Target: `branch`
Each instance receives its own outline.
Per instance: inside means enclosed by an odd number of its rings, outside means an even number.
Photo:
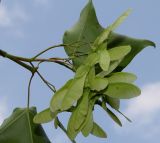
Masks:
[[[59,57],[54,58],[44,59],[45,58],[40,59],[26,58],[18,56],[16,56],[9,54],[6,52],[2,50],[0,50],[0,56],[5,57],[3,58],[7,58],[17,63],[23,67],[27,69],[33,73],[37,70],[25,63],[23,62],[29,62],[27,63],[34,62],[53,62],[64,66],[73,71],[74,71],[74,70],[71,64],[67,63],[66,61],[70,59],[71,58],[57,58]]]
[[[24,59],[26,58],[18,57],[18,58],[15,56],[11,55],[6,52],[2,50],[0,50],[0,56],[5,57],[3,58],[7,58],[15,62],[28,70],[32,73],[35,73],[36,69],[23,62],[18,59],[20,58]]]

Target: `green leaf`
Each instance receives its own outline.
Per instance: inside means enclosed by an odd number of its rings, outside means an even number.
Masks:
[[[76,78],[72,81],[71,85],[68,90],[65,96],[64,97],[63,101],[62,102],[61,111],[67,110],[68,109],[82,96],[83,92],[84,85],[86,77],[87,74],[85,74],[80,78]]]
[[[88,114],[85,121],[83,125],[83,127],[81,131],[84,136],[87,137],[89,135],[92,130],[93,126],[93,115],[92,110],[93,106],[90,106],[88,110]]]
[[[96,39],[94,44],[97,45],[99,45],[106,41],[111,33],[113,31],[127,18],[131,11],[130,9],[128,10],[121,15],[113,24],[105,29],[100,36]]]
[[[85,54],[89,54],[92,50],[90,43],[91,43],[95,41],[99,35],[100,36],[103,32],[105,34],[103,39],[99,41],[101,42],[106,39],[107,34],[107,47],[105,48],[110,49],[116,47],[130,45],[132,49],[130,53],[123,59],[121,63],[116,69],[116,71],[122,71],[132,60],[138,53],[146,47],[149,46],[155,46],[155,45],[152,41],[141,39],[137,39],[129,37],[115,33],[111,32],[111,34],[110,31],[112,31],[128,16],[128,12],[121,17],[111,26],[110,25],[109,35],[104,32],[105,29],[104,29],[99,23],[96,16],[95,10],[93,6],[92,1],[89,1],[89,2],[86,6],[81,13],[80,19],[79,20],[75,25],[74,27],[69,30],[65,32],[63,39],[63,43],[67,45],[66,47],[65,45],[65,50],[69,57],[74,55],[76,53],[80,53],[85,56],[80,56],[73,59],[73,64],[75,68],[77,68],[82,64],[85,62],[86,58]],[[75,42],[79,42],[82,44],[77,43],[77,46],[71,46],[67,44],[70,44]],[[89,43],[89,44],[83,44],[85,43]]]
[[[107,134],[106,134],[104,130],[103,132],[103,130],[99,125],[94,122],[93,125],[93,127],[91,133],[92,135],[102,138],[107,138]]]
[[[112,62],[111,63],[108,71],[103,71],[97,74],[97,76],[101,77],[105,77],[106,76],[116,69],[120,63],[122,61],[120,60]]]
[[[127,121],[132,122],[129,118],[120,111],[119,110],[115,110],[122,115]]]
[[[108,97],[110,96],[105,96],[104,98],[105,102],[106,102],[113,108],[117,110],[120,108],[120,100],[116,98]]]
[[[82,126],[83,123],[85,122],[88,111],[88,105],[89,107],[88,103],[90,90],[86,89],[85,88],[83,95],[78,103],[77,107],[75,108],[71,116],[70,117],[67,128],[67,132],[68,136],[72,139],[70,140],[74,140],[77,135],[81,130]]]
[[[111,30],[113,31],[126,19],[130,14],[132,10],[130,9],[129,9],[123,13],[111,26],[112,27]]]
[[[105,94],[108,96],[115,98],[122,99],[128,99],[136,97],[140,95],[141,93],[140,89],[136,86],[132,84],[128,83],[112,83],[114,84],[109,84],[108,87],[104,93]]]
[[[73,114],[73,112],[69,120],[67,128],[67,134],[71,140],[74,140],[79,132],[81,132],[79,130],[75,130],[74,128],[74,124],[73,124],[75,120],[75,118]]]
[[[88,54],[92,51],[90,45],[91,41],[92,43],[97,37],[103,30],[103,29],[100,25],[97,19],[94,7],[93,6],[92,1],[90,0],[86,6],[82,11],[80,15],[80,19],[78,21],[71,29],[66,31],[63,38],[63,43],[66,44],[70,44],[76,42],[80,42],[76,44],[78,45],[76,46],[66,46],[64,47],[66,52],[69,55],[67,56],[72,56],[76,53],[81,53],[81,55],[83,55],[84,53],[84,56],[79,56],[79,57],[73,59],[73,63],[75,68],[77,68],[84,62],[86,58],[85,54],[87,54]],[[83,44],[85,43],[89,43],[90,44]]]
[[[102,70],[104,71],[108,71],[110,64],[110,56],[107,50],[106,51],[106,47],[101,47],[103,48],[100,47],[99,51],[98,49],[99,57],[99,64]]]
[[[113,83],[121,82],[130,83],[134,82],[137,78],[136,75],[135,75],[131,73],[123,72],[119,72],[115,73],[111,74],[111,75],[108,79],[108,80],[110,84]]]
[[[122,126],[122,124],[120,120],[118,118],[112,111],[107,108],[105,103],[103,103],[102,106],[103,108],[108,114],[112,119],[113,120],[120,126]]]
[[[43,123],[47,123],[53,120],[53,117],[51,116],[51,112],[49,108],[46,109],[35,115],[33,120],[35,124],[36,123],[40,124]]]
[[[80,78],[85,75],[89,72],[90,68],[88,65],[81,65],[77,70],[74,78]]]
[[[92,81],[95,77],[95,68],[96,67],[92,66],[89,71],[88,75],[86,77],[85,86],[86,88],[90,88],[90,82],[92,82]]]
[[[83,134],[86,138],[89,134],[89,132],[90,134],[93,128],[93,110],[95,103],[99,98],[100,97],[94,97],[93,99],[93,94],[92,92],[89,96],[90,98],[88,111],[87,116],[84,123],[83,124],[81,128],[82,135]]]
[[[105,89],[108,85],[108,79],[106,78],[96,77],[91,80],[89,82],[91,90],[101,91],[101,90]]]
[[[83,63],[86,65],[90,67],[94,66],[98,61],[99,59],[99,55],[98,54],[93,52],[94,53],[89,54],[88,57],[87,57],[85,62]]]
[[[65,96],[67,92],[73,81],[72,79],[70,80],[61,88],[55,93],[51,100],[50,105],[50,109],[52,112],[56,112],[61,109],[62,103]]]
[[[92,67],[89,72],[87,78],[86,88],[87,87],[91,88],[91,90],[101,91],[102,90],[106,88],[108,84],[108,79],[106,78],[96,77],[95,74],[95,69],[96,68]]]
[[[122,124],[120,120],[118,118],[112,111],[107,108],[107,112],[110,117],[120,126],[122,126]]]
[[[59,121],[57,116],[54,121],[54,125],[55,129],[57,129],[59,124]]]
[[[82,98],[79,104],[75,110],[72,114],[73,117],[74,115],[74,123],[72,123],[73,126],[75,130],[78,130],[80,128],[84,121],[87,115],[88,111],[88,108],[89,104],[88,106],[89,99],[88,94],[89,96],[90,91],[87,89],[86,88],[83,94]]]
[[[90,43],[94,42],[97,38],[99,36],[104,34],[101,33],[105,33],[103,37],[100,41],[100,43],[104,41],[107,36],[107,48],[110,49],[116,47],[130,45],[132,48],[130,53],[125,57],[121,63],[116,69],[116,71],[122,71],[132,60],[138,53],[146,47],[149,46],[156,46],[153,42],[148,40],[131,38],[123,35],[118,34],[111,32],[110,34],[110,31],[112,31],[127,17],[130,12],[130,11],[123,14],[115,23],[110,26],[110,30],[108,30],[107,35],[104,30],[105,30],[99,23],[96,16],[95,10],[93,6],[92,1],[89,1],[89,2],[83,10],[82,10],[80,18],[78,22],[69,30],[65,32],[63,39],[63,43],[66,44],[70,44],[76,42],[81,42],[82,44],[77,43],[77,46],[65,46],[65,50],[68,55],[72,57],[75,53],[79,53],[84,54],[84,56],[80,56],[73,59],[73,64],[75,68],[79,67],[82,63],[84,63],[86,57],[85,54],[89,54],[92,50],[91,46],[83,43]]]
[[[111,58],[111,61],[114,61],[119,60],[123,58],[131,51],[131,47],[129,46],[120,46],[118,47],[113,48],[109,50],[108,50],[110,58]]]
[[[110,36],[108,43],[108,49],[109,49],[120,46],[124,46],[129,45],[131,46],[131,50],[129,54],[125,56],[125,58],[121,61],[120,65],[116,68],[116,71],[121,71],[131,62],[134,57],[146,47],[149,46],[154,46],[155,48],[155,44],[151,41],[142,39],[137,39],[122,35],[116,33],[112,33]]]
[[[6,119],[0,127],[0,143],[51,143],[45,133],[41,125],[33,123],[33,118],[36,114],[36,108],[33,108],[33,107],[29,109],[25,108],[17,108],[15,109],[10,117]]]

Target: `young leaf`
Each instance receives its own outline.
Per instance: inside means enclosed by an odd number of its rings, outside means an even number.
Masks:
[[[101,91],[101,90],[105,89],[108,85],[108,79],[106,78],[96,77],[91,80],[89,82],[91,90]]]
[[[86,65],[81,65],[77,70],[74,78],[80,78],[88,73],[90,69],[90,66]]]
[[[127,18],[131,11],[130,9],[128,10],[121,15],[113,24],[104,30],[100,36],[96,39],[94,44],[96,45],[100,45],[101,44],[108,39],[108,38],[112,31],[113,31]]]
[[[114,84],[109,84],[108,87],[104,93],[105,94],[111,97],[121,99],[128,99],[136,97],[140,95],[141,93],[140,89],[136,86],[132,84],[128,83],[112,83]]]
[[[88,114],[85,121],[83,125],[83,127],[81,131],[84,136],[87,137],[90,133],[92,131],[93,125],[93,117],[92,108],[94,107],[90,106],[88,112]]]
[[[89,54],[88,57],[87,57],[85,62],[83,63],[86,65],[90,67],[94,66],[98,61],[99,59],[99,55],[98,54],[93,52],[94,53]]]
[[[77,108],[75,108],[71,116],[70,117],[67,128],[67,134],[71,140],[74,140],[77,135],[81,130],[82,126],[83,123],[85,122],[88,111],[88,98],[89,90],[86,89],[84,92],[84,93],[81,100],[78,103]]]
[[[120,120],[118,118],[112,111],[107,108],[105,103],[103,103],[102,106],[103,108],[108,114],[112,119],[113,120],[120,126],[122,126],[122,124]]]
[[[104,101],[108,103],[111,107],[117,110],[120,108],[120,100],[116,98],[108,97],[110,96],[105,96],[104,99]]]
[[[58,117],[56,117],[54,121],[54,125],[55,129],[57,129],[59,124]]]
[[[92,1],[90,0],[83,10],[82,11],[80,15],[80,18],[76,24],[70,29],[65,32],[63,39],[63,43],[68,45],[72,43],[77,42],[82,42],[79,44],[77,43],[77,46],[66,46],[64,47],[66,52],[69,56],[73,56],[74,54],[79,52],[83,55],[90,53],[92,50],[91,51],[91,46],[88,44],[83,44],[86,43],[90,43],[94,41],[97,37],[103,30],[103,29],[100,25],[97,19],[94,7]],[[80,56],[78,57],[73,59],[73,64],[75,68],[77,68],[85,61],[86,57],[87,56]]]
[[[89,105],[87,117],[86,117],[85,121],[82,126],[81,129],[82,134],[86,137],[90,134],[93,128],[93,112],[92,114],[93,110],[92,112],[95,103],[96,101],[99,97],[96,97],[92,98],[93,99],[89,98],[92,100],[89,101]],[[93,97],[93,95],[92,94],[88,95],[91,97],[92,96]]]
[[[97,76],[101,77],[105,77],[106,76],[116,69],[119,64],[120,64],[121,60],[119,60],[117,61],[111,62],[110,66],[108,70],[109,71],[103,71],[97,74]]]
[[[102,138],[107,138],[107,134],[106,134],[104,130],[103,132],[103,130],[99,125],[94,122],[93,125],[93,127],[91,133],[92,135]]]
[[[33,107],[29,109],[25,108],[17,108],[15,109],[10,117],[6,119],[0,127],[0,143],[51,143],[45,133],[41,125],[33,123],[33,118],[36,114],[37,113],[35,107]]]
[[[72,81],[71,85],[68,90],[65,96],[64,97],[63,101],[62,102],[61,111],[67,110],[68,109],[82,96],[83,92],[84,85],[86,77],[87,74],[85,74],[80,78],[76,78]]]
[[[73,81],[72,79],[70,80],[60,89],[55,93],[51,100],[50,105],[50,109],[52,112],[56,112],[61,109],[62,103],[65,96],[67,92]]]
[[[111,61],[114,61],[119,60],[123,58],[131,51],[131,47],[129,46],[118,46],[120,47],[116,47],[109,50],[108,51]]]
[[[127,121],[132,122],[129,118],[120,111],[119,110],[115,110],[122,115]]]
[[[114,73],[110,75],[112,76],[108,77],[108,80],[110,84],[113,83],[121,82],[130,83],[134,82],[137,78],[136,75],[132,74],[133,73],[121,72],[116,72],[118,73]]]
[[[87,89],[86,88],[82,96],[82,99],[79,104],[75,110],[72,114],[73,117],[74,115],[74,121],[76,122],[72,123],[74,127],[75,130],[78,130],[80,128],[84,121],[87,115],[88,111],[88,108],[89,104],[88,106],[89,99],[88,94],[89,96],[90,91]]]
[[[51,112],[49,108],[46,109],[35,115],[33,120],[35,124],[36,123],[40,124],[43,123],[47,123],[53,120],[53,117],[51,116]]]
[[[110,56],[107,50],[106,51],[106,47],[101,47],[103,48],[100,47],[99,51],[98,49],[99,57],[99,64],[102,70],[104,71],[108,71],[110,64]]]

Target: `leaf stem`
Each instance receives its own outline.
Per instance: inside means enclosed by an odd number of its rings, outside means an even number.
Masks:
[[[42,80],[49,88],[50,89],[55,93],[56,91],[55,86],[50,83],[47,81],[45,79],[40,73],[38,70],[36,72]]]
[[[44,53],[54,48],[58,47],[67,46],[64,44],[58,44],[60,45],[55,45],[48,48],[42,51],[32,58],[33,61],[35,59]]]
[[[70,138],[67,133],[67,131],[63,125],[58,118],[57,116],[57,118],[58,126],[65,132],[68,137],[72,142],[72,143],[76,143],[76,141],[71,139]]]
[[[34,76],[34,74],[32,74],[29,81],[28,87],[28,91],[27,104],[27,109],[29,109],[30,103],[30,93],[31,83]]]
[[[36,72],[45,84],[46,84],[55,94],[56,90],[55,86],[50,83],[46,80],[45,79],[40,73],[37,68]],[[35,68],[32,62],[30,62],[31,66],[34,68]]]

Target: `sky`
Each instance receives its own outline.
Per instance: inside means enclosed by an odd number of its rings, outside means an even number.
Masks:
[[[131,118],[132,123],[128,123],[123,117],[119,116],[122,119],[123,127],[117,126],[101,109],[97,108],[94,115],[95,120],[104,128],[108,135],[108,139],[102,139],[91,136],[85,138],[80,134],[76,139],[78,143],[86,143],[90,142],[95,143],[144,143],[151,143],[149,142],[159,143],[160,138],[159,134],[160,130],[160,68],[159,64],[160,60],[160,39],[159,41],[160,33],[160,8],[159,10],[160,0],[136,0],[132,1],[126,0],[93,0],[99,21],[105,27],[112,23],[116,18],[129,8],[132,8],[133,12],[128,18],[116,31],[116,32],[138,38],[142,38],[151,40],[155,42],[158,48],[149,47],[137,56],[125,70],[126,71],[135,73],[138,77],[136,84],[141,88],[142,92],[141,96],[130,100],[125,100],[121,102],[121,111]],[[80,12],[87,2],[87,0],[16,0],[2,0],[0,7],[0,48],[12,54],[27,57],[31,57],[40,51],[50,46],[62,43],[62,39],[64,32],[75,24],[79,17]],[[0,58],[0,123],[11,114],[13,109],[17,107],[26,107],[27,91],[27,87],[30,73],[16,64],[6,59]],[[37,111],[41,111],[49,106],[49,102],[52,96],[52,93],[37,76],[35,76],[31,88],[31,106],[37,106]],[[58,65],[49,63],[50,64],[42,64],[40,71],[44,76],[58,88],[59,88],[69,79],[73,77],[73,73],[66,69]],[[52,123],[43,125],[52,143],[71,143],[60,129],[55,130]],[[67,57],[63,49],[64,48],[57,48],[44,55],[44,57]],[[65,114],[60,117],[65,124],[68,117],[69,116]]]

